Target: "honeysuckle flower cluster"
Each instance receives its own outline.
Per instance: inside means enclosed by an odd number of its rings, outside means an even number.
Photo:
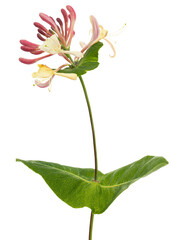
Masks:
[[[39,69],[37,73],[33,73],[33,78],[36,78],[35,85],[42,88],[51,86],[51,82],[55,75],[66,77],[74,80],[78,77],[76,73],[63,73],[57,72],[67,66],[73,64],[75,60],[77,61],[83,57],[86,50],[90,48],[94,44],[103,39],[109,43],[112,48],[113,52],[113,58],[115,55],[115,51],[114,47],[110,41],[106,38],[108,31],[106,30],[99,24],[94,16],[90,16],[90,20],[92,25],[92,31],[91,29],[92,36],[88,44],[81,42],[80,44],[82,48],[80,51],[71,51],[70,48],[72,40],[75,35],[74,27],[76,19],[76,14],[74,10],[71,6],[67,5],[66,9],[61,9],[63,20],[60,18],[53,19],[52,17],[42,13],[39,14],[40,18],[46,23],[51,26],[48,29],[39,22],[34,22],[34,26],[38,29],[37,38],[43,42],[38,44],[25,40],[20,40],[21,45],[21,49],[26,52],[29,52],[34,55],[40,55],[44,53],[47,54],[37,58],[29,59],[23,58],[19,58],[20,62],[27,64],[32,64],[56,54],[64,59],[68,63],[66,63],[54,70],[43,64],[39,64]],[[75,57],[73,61],[71,55]]]

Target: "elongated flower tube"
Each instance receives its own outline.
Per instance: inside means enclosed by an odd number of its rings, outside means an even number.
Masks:
[[[94,16],[90,16],[90,21],[92,25],[92,31],[91,29],[92,35],[92,36],[88,44],[85,44],[81,42],[80,44],[82,47],[82,51],[81,49],[82,54],[86,50],[91,46],[97,42],[101,40],[105,40],[109,44],[113,51],[113,55],[110,57],[114,57],[116,54],[115,48],[114,47],[112,43],[106,38],[108,34],[108,31],[104,29],[101,25],[99,25],[95,17]]]
[[[77,74],[71,73],[60,73],[58,72],[61,67],[64,67],[62,66],[60,67],[56,70],[54,70],[45,65],[41,64],[38,65],[39,69],[38,71],[33,73],[32,76],[34,78],[36,78],[35,83],[35,85],[41,88],[44,88],[49,87],[49,91],[52,82],[52,78],[53,79],[55,75],[64,77],[68,78],[72,80],[76,80],[77,78]]]
[[[19,58],[20,62],[27,64],[31,64],[36,62],[40,60],[51,56],[55,54],[59,54],[57,55],[64,57],[70,64],[71,62],[70,58],[65,54],[71,54],[79,58],[83,57],[83,53],[76,51],[70,51],[71,40],[75,34],[74,29],[74,27],[76,19],[76,14],[74,10],[71,6],[67,5],[66,8],[68,12],[62,8],[61,10],[64,20],[64,24],[63,21],[59,18],[57,18],[56,21],[50,16],[47,15],[43,13],[38,14],[42,20],[50,25],[50,29],[48,29],[41,24],[37,22],[34,23],[35,27],[37,27],[38,31],[37,38],[38,36],[39,40],[43,41],[43,44],[36,44],[26,40],[20,40],[21,45],[22,43],[21,49],[26,52],[30,52],[32,54],[37,55],[48,52],[49,54],[37,58],[31,59]]]

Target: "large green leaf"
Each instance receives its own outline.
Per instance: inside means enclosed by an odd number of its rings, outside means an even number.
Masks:
[[[85,207],[85,206],[90,208],[94,214],[99,214],[104,212],[108,207],[116,198],[116,197],[126,189],[133,183],[139,179],[146,176],[151,173],[164,166],[169,163],[162,157],[147,156],[137,161],[128,165],[106,174],[104,174],[99,171],[97,177],[98,181],[93,181],[94,177],[94,169],[87,169],[75,168],[67,166],[60,165],[56,163],[52,163],[40,161],[26,161],[17,159],[35,172],[41,175],[45,181],[57,196],[62,200],[72,207],[77,208]]]
[[[99,49],[103,46],[103,43],[99,42],[97,42],[89,48],[88,49],[85,53],[83,57],[76,63],[75,62],[75,66],[72,65],[66,68],[59,71],[59,72],[64,73],[75,73],[79,76],[80,76],[84,74],[88,71],[92,70],[98,67],[99,63],[98,62],[98,53]]]

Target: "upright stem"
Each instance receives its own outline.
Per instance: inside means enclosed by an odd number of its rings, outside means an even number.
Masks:
[[[94,152],[95,166],[95,175],[94,179],[96,182],[97,178],[97,172],[98,168],[97,155],[96,142],[95,133],[93,120],[91,108],[88,96],[85,85],[81,76],[79,76],[80,81],[83,89],[87,104],[89,113],[90,120],[91,124],[93,139]]]
[[[92,240],[92,233],[93,225],[94,215],[91,211],[90,221],[89,232],[89,240]]]
[[[95,166],[95,174],[94,179],[96,182],[97,178],[97,172],[98,168],[97,155],[96,142],[94,126],[92,114],[91,108],[88,96],[85,85],[81,76],[79,76],[80,81],[83,89],[87,104],[89,113],[90,120],[91,124],[93,139],[94,152]],[[92,211],[91,212],[90,220],[89,233],[89,240],[92,240],[92,235],[93,225],[94,215]]]

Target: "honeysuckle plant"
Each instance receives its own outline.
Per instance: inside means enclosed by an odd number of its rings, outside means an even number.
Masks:
[[[21,162],[35,172],[42,176],[42,177],[52,190],[58,197],[70,206],[74,208],[78,208],[87,207],[91,209],[89,234],[88,239],[92,240],[92,234],[94,215],[103,213],[117,197],[133,183],[141,178],[146,176],[151,173],[168,164],[167,160],[163,157],[151,156],[146,156],[139,160],[118,169],[105,174],[98,170],[98,164],[96,144],[95,132],[91,108],[88,96],[82,75],[98,67],[98,53],[103,44],[101,41],[104,40],[110,45],[113,52],[112,57],[116,54],[114,46],[108,39],[108,31],[103,28],[98,22],[94,16],[90,16],[90,21],[92,26],[91,33],[91,37],[89,43],[80,42],[81,48],[79,51],[71,50],[71,43],[75,34],[74,27],[76,19],[76,14],[73,8],[68,5],[66,9],[61,9],[63,21],[59,18],[54,19],[44,13],[40,13],[40,18],[50,27],[46,28],[41,23],[35,22],[34,24],[38,31],[37,37],[41,42],[40,44],[31,42],[26,40],[20,40],[22,50],[30,53],[34,55],[38,55],[45,54],[45,55],[31,59],[19,58],[20,62],[27,64],[32,64],[55,54],[63,58],[64,62],[61,66],[56,66],[56,68],[51,68],[43,64],[38,64],[39,70],[31,75],[35,80],[33,84],[43,89],[47,87],[50,89],[52,81],[55,76],[60,76],[75,80],[79,78],[86,99],[89,114],[93,139],[94,159],[95,166],[94,169],[88,168],[77,168],[56,163],[40,161],[25,160],[17,159],[17,161]]]

